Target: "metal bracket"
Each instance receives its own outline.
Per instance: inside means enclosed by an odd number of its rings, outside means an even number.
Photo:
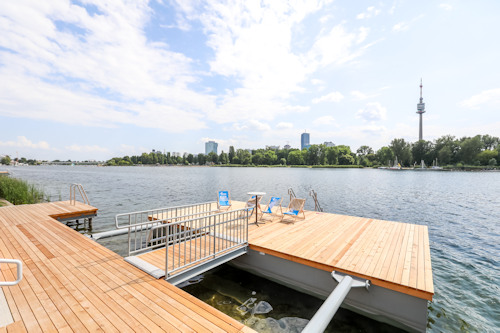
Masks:
[[[370,280],[365,280],[345,274],[339,273],[332,271],[331,275],[332,275],[333,280],[334,278],[339,284],[346,276],[350,276],[353,280],[351,283],[351,287],[365,287],[366,290],[369,291],[370,284]]]

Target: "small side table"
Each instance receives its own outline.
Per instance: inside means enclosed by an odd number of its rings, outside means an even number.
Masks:
[[[258,209],[260,208],[259,201],[259,197],[263,198],[262,197],[267,193],[263,192],[249,192],[246,194],[253,196],[255,196],[255,210],[256,216],[255,223],[258,227],[259,226],[258,219]]]

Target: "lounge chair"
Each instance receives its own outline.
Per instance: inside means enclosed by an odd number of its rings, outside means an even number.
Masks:
[[[271,197],[270,201],[269,202],[264,210],[262,210],[262,216],[263,218],[264,214],[268,214],[270,216],[283,216],[282,206],[281,205],[283,198],[279,197]],[[276,206],[275,212],[273,212],[273,208],[275,208]],[[278,208],[279,210],[281,214],[278,214]]]
[[[230,197],[230,192],[226,190],[227,191],[220,191],[218,192],[218,196],[217,207],[219,211],[224,210],[229,210],[229,209],[232,205]]]
[[[286,217],[290,217],[294,219],[293,223],[295,219],[305,219],[305,214],[303,209],[305,204],[306,199],[303,199],[293,198],[287,208],[286,212],[284,212],[282,218],[282,222]],[[301,213],[303,217],[298,216],[300,215]]]

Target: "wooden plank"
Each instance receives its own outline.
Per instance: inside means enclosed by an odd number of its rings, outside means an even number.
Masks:
[[[25,277],[19,286],[9,287],[10,292],[5,292],[8,305],[14,309],[13,314],[20,331],[24,330],[24,322],[28,331],[129,331],[194,331],[233,332],[248,331],[244,325],[221,313],[195,298],[174,287],[166,288],[167,282],[152,279],[136,268],[124,262],[121,257],[49,217],[56,212],[74,213],[80,207],[66,207],[64,202],[47,204],[23,206],[8,211],[0,210],[0,219],[0,232],[0,254],[21,259],[24,263]],[[14,273],[14,269],[7,269],[0,273],[12,280]],[[8,329],[15,331],[16,326],[9,325]],[[207,239],[208,244],[214,243]],[[152,284],[163,283],[161,286]]]

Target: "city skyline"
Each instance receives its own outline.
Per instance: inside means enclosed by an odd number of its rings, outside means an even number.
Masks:
[[[488,0],[480,5],[465,1],[406,3],[383,1],[376,4],[323,1],[221,3],[178,1],[140,1],[129,3],[119,0],[110,3],[91,0],[83,3],[58,0],[43,2],[26,0],[22,2],[0,2],[0,154],[40,159],[105,160],[115,156],[137,155],[155,148],[167,151],[201,153],[205,142],[215,140],[226,153],[230,145],[243,149],[289,144],[300,148],[300,134],[305,127],[318,143],[329,141],[356,149],[362,145],[370,145],[375,151],[397,137],[412,142],[418,141],[418,115],[414,112],[420,77],[425,79],[425,100],[431,108],[426,114],[424,139],[430,141],[447,134],[458,137],[485,134],[500,136],[500,86],[499,45],[491,41],[491,32],[500,30],[496,14],[500,8],[500,3]]]

